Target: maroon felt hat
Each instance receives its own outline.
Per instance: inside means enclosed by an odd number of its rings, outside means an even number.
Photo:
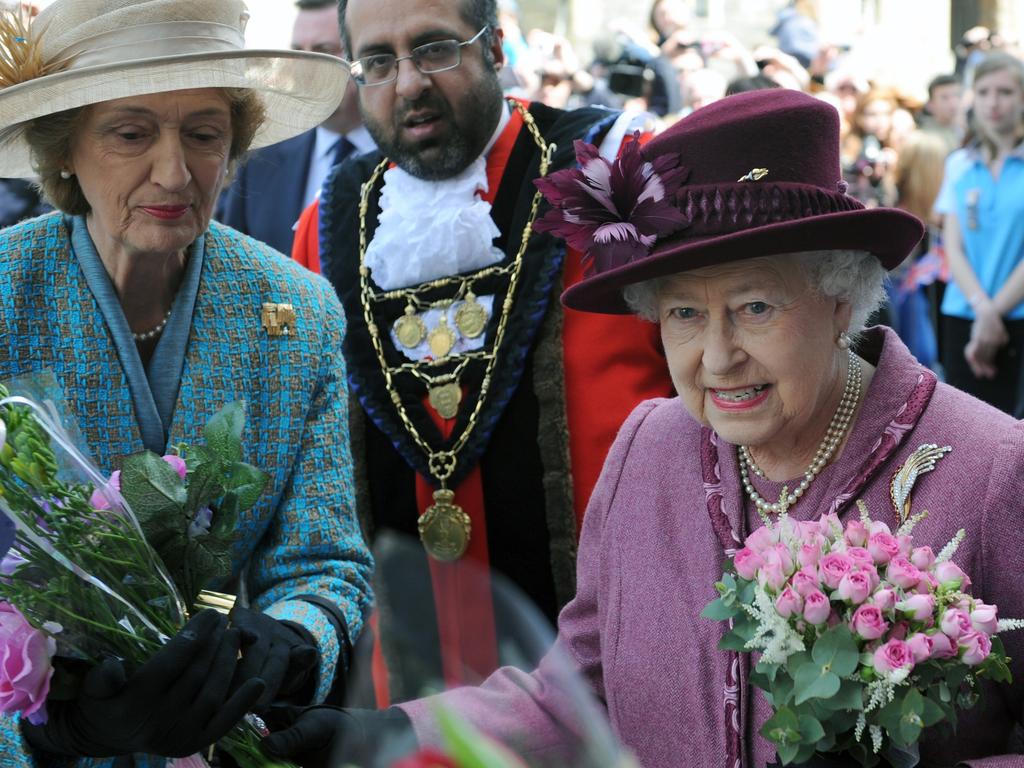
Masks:
[[[587,145],[576,145],[581,167],[536,182],[554,206],[536,228],[553,232],[584,252],[589,262],[586,278],[563,293],[562,302],[573,309],[605,313],[628,313],[620,291],[627,284],[732,260],[794,252],[839,249],[863,250],[874,254],[888,270],[899,264],[922,238],[923,224],[914,216],[898,209],[867,208],[846,193],[839,161],[839,116],[832,105],[797,91],[774,89],[741,93],[699,109],[647,143],[632,147],[633,162],[624,151],[618,162],[601,168]],[[581,233],[580,189],[600,200],[603,219]]]

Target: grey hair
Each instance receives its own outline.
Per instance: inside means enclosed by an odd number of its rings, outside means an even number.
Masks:
[[[886,271],[877,258],[866,251],[850,250],[820,250],[800,253],[796,255],[811,287],[820,296],[849,303],[852,309],[849,333],[855,340],[863,330],[870,315],[880,307],[885,298]],[[623,298],[631,310],[643,319],[658,323],[657,303],[660,287],[665,278],[661,277],[629,285],[622,289]]]

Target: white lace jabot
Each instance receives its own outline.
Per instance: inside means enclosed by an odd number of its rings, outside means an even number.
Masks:
[[[417,178],[396,166],[384,172],[379,224],[365,254],[365,264],[370,268],[373,281],[384,290],[392,290],[430,281],[438,278],[481,269],[499,262],[505,256],[492,242],[500,233],[491,216],[491,205],[478,196],[488,190],[485,158],[481,156],[457,177],[439,181],[426,181]]]

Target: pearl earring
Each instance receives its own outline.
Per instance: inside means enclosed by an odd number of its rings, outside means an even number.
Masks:
[[[60,172],[60,177],[65,180],[69,180],[72,176],[72,172],[66,169],[62,169]]]
[[[842,331],[837,340],[837,345],[840,350],[848,350],[851,345],[851,339],[849,335],[846,331]]]

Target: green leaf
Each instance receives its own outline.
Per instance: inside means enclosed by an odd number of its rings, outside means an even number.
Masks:
[[[216,499],[223,495],[224,489],[222,482],[223,471],[221,462],[211,455],[209,459],[204,461],[197,461],[193,466],[190,462],[190,472],[188,480],[187,506],[189,510],[196,511],[208,506]]]
[[[786,707],[781,707],[775,713],[762,727],[760,734],[780,748],[786,744],[798,745],[801,740],[798,717],[792,710]]]
[[[269,480],[269,475],[255,467],[243,462],[235,462],[226,468],[224,486],[226,491],[235,495],[237,499],[238,512],[243,512],[253,507],[258,501]]]
[[[723,598],[720,597],[705,606],[700,615],[705,618],[717,621],[723,621],[733,617],[738,612],[738,608],[728,606],[723,602]]]
[[[777,754],[780,764],[784,766],[795,762],[797,754],[800,748],[800,744],[777,745]]]
[[[180,513],[186,500],[185,482],[180,478],[175,470],[160,457],[148,450],[127,458],[122,467],[121,479],[122,495],[137,515],[154,516],[160,514]]]
[[[242,461],[243,456],[241,440],[245,422],[244,403],[240,401],[235,401],[225,406],[210,419],[204,430],[204,437],[208,448],[215,453],[218,458],[225,463]]]
[[[808,715],[800,715],[798,719],[800,731],[803,743],[814,745],[825,736],[825,732],[820,722],[815,718]]]
[[[843,679],[837,694],[821,701],[821,705],[829,710],[846,710],[859,711],[863,709],[863,683],[849,679]]]
[[[946,717],[945,712],[942,707],[930,698],[923,699],[923,710],[921,717],[925,727],[929,727],[943,721]]]
[[[816,749],[814,744],[804,744],[799,746],[798,750],[794,758],[794,763],[800,765],[810,760],[814,755]]]
[[[824,632],[813,645],[812,652],[812,658],[815,663],[842,677],[852,674],[856,670],[859,656],[857,645],[850,630],[842,623]]]
[[[794,679],[796,696],[794,701],[798,706],[810,699],[818,698],[823,699],[831,697],[839,691],[841,682],[837,675],[826,669],[815,664],[804,664],[796,673]]]
[[[719,650],[730,650],[740,652],[745,652],[749,650],[746,647],[747,639],[741,636],[734,631],[729,631],[722,637],[717,646]]]
[[[901,710],[904,716],[912,713],[919,716],[923,713],[924,707],[924,698],[918,689],[912,687],[907,693],[903,700]]]
[[[462,768],[520,768],[525,764],[509,752],[503,747],[486,736],[446,707],[438,705],[433,709],[441,735],[444,741],[446,753]]]

